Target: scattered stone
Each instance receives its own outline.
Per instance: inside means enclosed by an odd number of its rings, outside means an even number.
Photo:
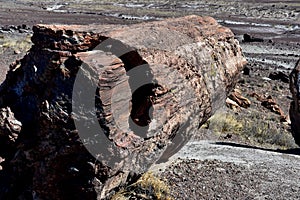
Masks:
[[[262,106],[263,106],[268,109],[277,114],[283,117],[285,117],[285,116],[282,110],[278,105],[274,99],[270,96],[267,97],[267,98],[262,101]]]
[[[31,28],[28,26],[24,24],[16,26],[14,25],[7,25],[0,27],[0,33],[13,33],[17,32],[22,33],[29,33],[31,32]]]
[[[165,178],[170,186],[172,196],[176,199],[190,199],[194,200],[201,199],[232,199],[232,194],[237,199],[255,199],[256,195],[251,192],[261,184],[260,179],[266,175],[261,176],[257,170],[249,170],[244,166],[228,162],[228,163],[215,160],[198,160],[194,159],[184,160],[179,159],[176,163],[168,167],[166,171],[162,173],[162,177]],[[250,179],[244,177],[251,177]]]
[[[262,106],[266,108],[272,112],[278,115],[280,115],[280,120],[284,122],[288,121],[287,120],[287,116],[284,113],[282,109],[280,108],[275,99],[273,99],[273,97],[269,95],[268,97],[264,97],[263,95],[260,95],[256,93],[252,93],[250,96],[254,97],[259,101],[260,101]]]
[[[228,97],[230,99],[235,102],[241,107],[246,108],[250,107],[251,103],[252,102],[248,99],[242,96],[241,91],[237,89],[234,89],[233,92],[232,91]]]
[[[226,106],[233,110],[240,110],[240,107],[236,102],[229,98],[227,98],[226,101]]]
[[[261,78],[265,81],[270,81],[273,80],[267,77],[263,77]]]

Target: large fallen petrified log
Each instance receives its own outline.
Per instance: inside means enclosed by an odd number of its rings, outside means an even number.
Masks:
[[[290,90],[292,94],[293,100],[290,105],[289,113],[291,122],[291,126],[292,134],[296,143],[296,144],[300,145],[300,59],[299,59],[295,67],[290,74]]]
[[[152,163],[164,161],[182,147],[199,128],[219,107],[223,106],[228,93],[235,85],[238,75],[246,61],[242,54],[240,47],[232,32],[209,17],[189,16],[181,18],[126,26],[107,25],[75,26],[59,25],[35,25],[32,40],[34,44],[25,57],[11,65],[5,81],[0,88],[0,106],[12,112],[17,124],[22,126],[14,132],[16,141],[9,143],[9,153],[5,145],[0,147],[0,156],[5,158],[0,179],[0,199],[15,199],[30,196],[42,199],[101,199],[107,197],[113,189],[134,179],[135,175],[145,172]]]

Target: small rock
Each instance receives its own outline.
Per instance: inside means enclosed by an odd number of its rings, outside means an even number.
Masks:
[[[272,98],[272,96],[269,96],[261,102],[261,105],[273,112],[279,115],[283,118],[287,117],[284,114],[284,113],[275,100],[275,99]]]
[[[279,71],[275,71],[277,72],[272,72],[269,74],[269,78],[273,80],[279,80],[285,83],[289,83],[289,76],[283,72]]]
[[[18,32],[21,33],[28,33],[29,31],[25,29],[19,29]]]
[[[250,75],[250,68],[246,66],[245,68],[244,66],[243,73],[245,75]]]
[[[232,138],[232,134],[226,134],[223,138],[225,139],[229,139]]]
[[[244,38],[242,42],[264,42],[264,39],[260,38],[257,38],[250,35],[246,33],[247,34],[244,34],[243,38]]]
[[[246,84],[246,80],[244,79],[242,79],[237,82],[241,84]]]
[[[227,98],[226,101],[226,106],[233,110],[239,110],[240,108],[240,107],[236,102],[229,98]]]
[[[266,81],[270,81],[273,80],[267,77],[263,77],[261,78]]]
[[[14,54],[20,54],[21,52],[22,51],[16,50],[14,50]]]
[[[250,107],[251,103],[252,102],[248,99],[242,96],[241,91],[237,89],[234,89],[232,93],[228,96],[231,100],[235,102],[241,107],[246,108]]]

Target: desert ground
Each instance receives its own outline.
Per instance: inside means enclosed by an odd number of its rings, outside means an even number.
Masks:
[[[102,24],[106,23],[123,24],[138,23],[144,21],[161,20],[165,18],[194,14],[212,16],[222,25],[231,28],[240,44],[248,63],[236,87],[251,103],[250,107],[231,109],[226,106],[210,119],[182,150],[175,155],[166,163],[154,166],[151,170],[169,185],[173,199],[300,199],[300,148],[295,144],[291,134],[288,113],[291,96],[289,89],[288,76],[300,55],[300,2],[296,0],[237,0],[161,1],[145,1],[141,0],[129,1],[120,1],[70,0],[66,1],[56,0],[47,1],[21,0],[8,1],[0,0],[0,57],[1,83],[5,78],[6,72],[13,61],[22,58],[31,45],[30,37],[32,33],[32,26],[39,23],[50,24]],[[269,95],[273,98],[285,116],[284,120],[277,114],[264,107],[258,97],[267,98]],[[246,39],[245,34],[249,35],[251,40]]]

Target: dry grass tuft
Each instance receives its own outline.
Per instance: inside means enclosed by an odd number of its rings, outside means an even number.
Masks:
[[[217,133],[223,134],[224,133],[233,132],[237,134],[239,134],[242,132],[243,128],[243,125],[240,120],[239,122],[237,119],[234,115],[230,114],[223,112],[225,113],[218,113],[212,116],[208,121],[206,125],[209,129]]]
[[[16,37],[9,35],[0,35],[0,53],[2,53],[8,49],[12,49],[16,51],[25,52],[26,52],[31,48],[32,44],[31,39],[31,35],[24,35],[17,37]]]
[[[204,126],[204,128],[209,129],[216,133],[220,135],[229,134],[233,134],[238,135],[242,138],[254,144],[272,145],[282,149],[292,148],[296,147],[294,140],[291,134],[288,129],[283,127],[282,123],[280,121],[280,117],[272,113],[264,114],[264,115],[254,110],[249,111],[246,116],[237,114],[230,111],[226,112],[222,112],[218,113],[211,117],[208,121]]]
[[[173,199],[170,195],[170,191],[168,185],[164,182],[158,178],[154,176],[151,172],[147,172],[136,182],[122,189],[118,192],[112,197],[112,200],[127,200],[131,199],[148,200],[156,199],[157,200],[173,200]]]

